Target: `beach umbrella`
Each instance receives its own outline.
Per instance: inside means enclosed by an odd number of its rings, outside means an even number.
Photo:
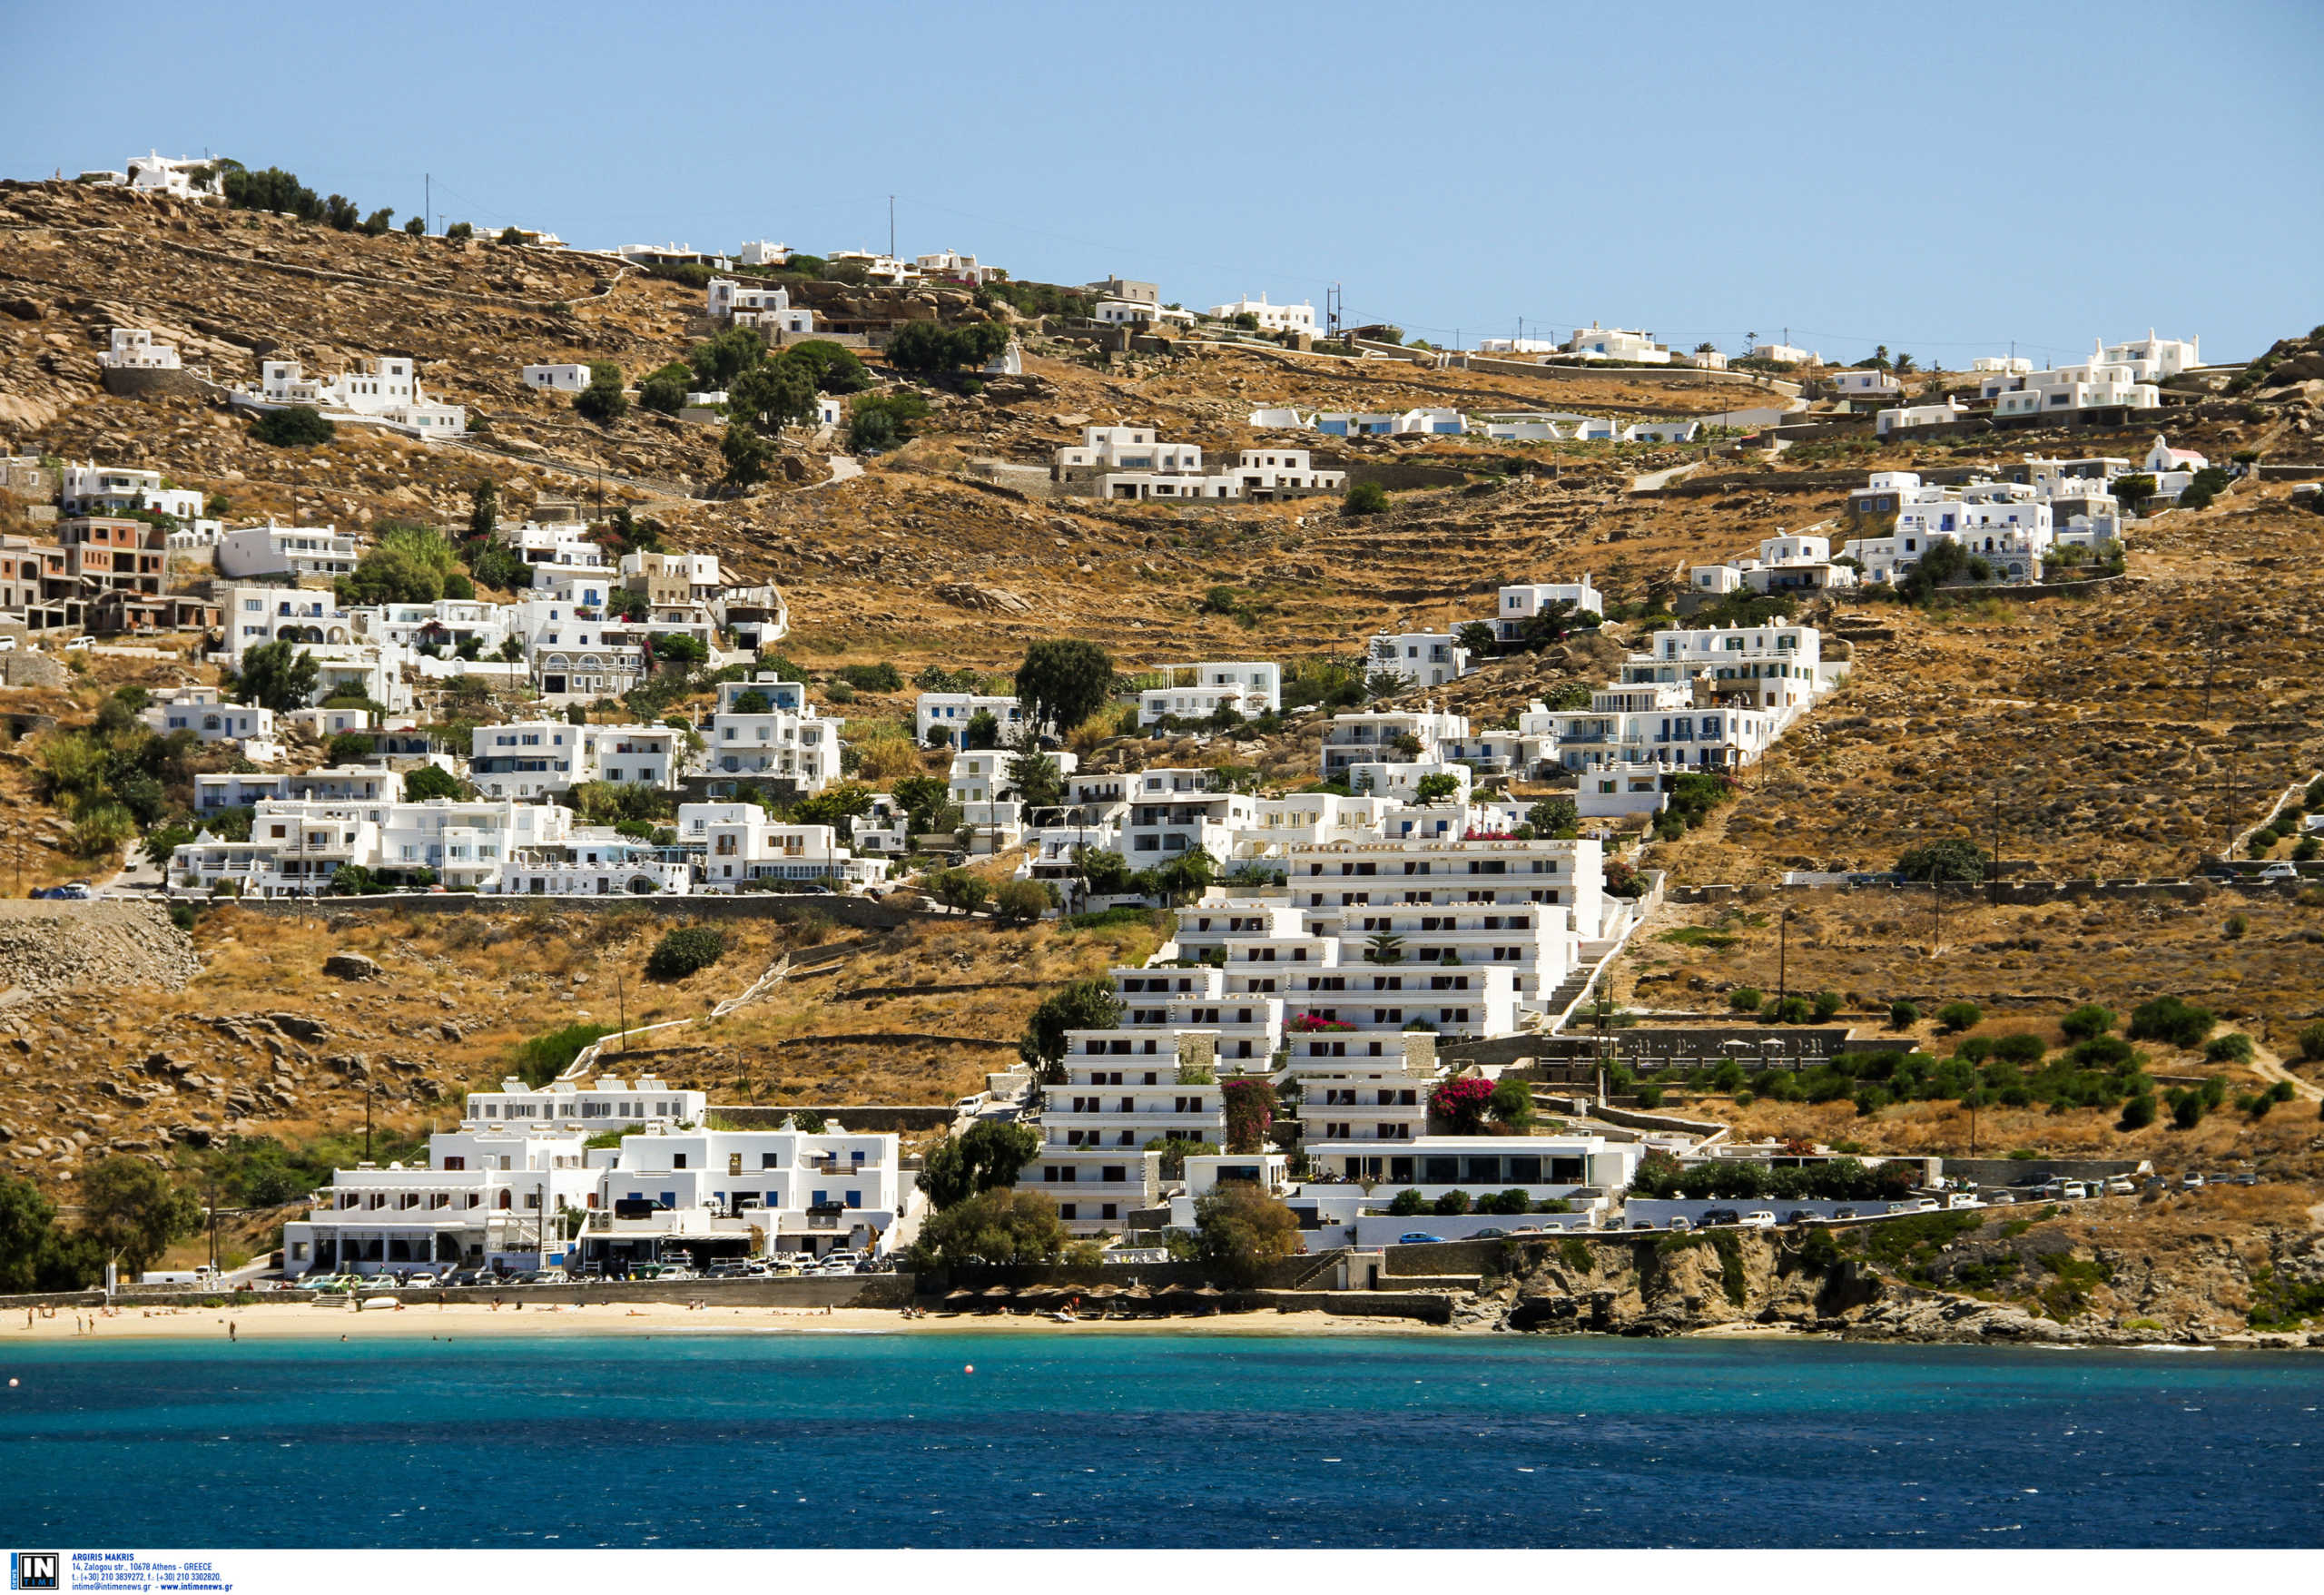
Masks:
[[[973,1290],[965,1288],[956,1288],[947,1294],[943,1300],[946,1305],[958,1305],[971,1302],[977,1299],[978,1293]]]

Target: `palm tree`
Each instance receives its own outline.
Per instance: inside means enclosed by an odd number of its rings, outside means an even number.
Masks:
[[[1390,930],[1383,930],[1369,937],[1364,956],[1365,960],[1376,964],[1395,964],[1403,960],[1403,937]]]

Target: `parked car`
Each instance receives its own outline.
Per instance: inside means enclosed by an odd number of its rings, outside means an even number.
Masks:
[[[1412,1232],[1401,1236],[1396,1244],[1403,1245],[1442,1244],[1444,1237],[1426,1233]]]
[[[419,1287],[432,1286],[440,1283],[438,1276],[431,1271],[420,1270],[415,1271],[405,1277],[402,1282],[408,1287]]]
[[[2015,1206],[2016,1197],[2006,1192],[1998,1192],[1984,1199],[1986,1206]]]
[[[33,898],[63,901],[89,901],[96,895],[94,890],[87,881],[73,881],[44,889],[36,889],[30,894]]]
[[[1631,1222],[1630,1228],[1635,1231],[1651,1231],[1654,1226],[1650,1220],[1640,1219]]]
[[[2250,1172],[2238,1173],[2234,1177],[2234,1183],[2239,1186],[2255,1186],[2258,1182],[2257,1173]]]
[[[1844,1206],[1835,1210],[1833,1216],[1835,1220],[1844,1220],[1856,1219],[1858,1216],[1857,1209],[1852,1206]]]
[[[1912,1213],[1935,1212],[1939,1210],[1939,1204],[1934,1197],[1917,1196],[1896,1205],[1892,1210]]]
[[[2137,1186],[2134,1181],[2125,1177],[2118,1177],[2108,1180],[2104,1184],[2104,1191],[2110,1195],[2127,1196],[2135,1194]]]
[[[1777,1221],[1774,1212],[1764,1210],[1756,1210],[1745,1214],[1738,1222],[1741,1227],[1771,1228],[1776,1226]]]
[[[1817,1216],[1806,1209],[1793,1209],[1785,1216],[1784,1223],[1787,1225],[1797,1225],[1813,1222]]]
[[[64,645],[66,652],[81,652],[92,650],[95,645],[95,639],[93,635],[82,635],[68,640]]]
[[[1739,1214],[1738,1210],[1726,1208],[1705,1209],[1697,1222],[1703,1226],[1734,1225],[1739,1222]]]
[[[1504,1228],[1497,1226],[1491,1226],[1475,1230],[1466,1238],[1472,1239],[1497,1239],[1507,1238],[1511,1232]]]
[[[1691,1231],[1695,1226],[1692,1221],[1682,1216],[1674,1216],[1669,1220],[1668,1228],[1674,1232],[1683,1232]]]
[[[2058,1193],[2060,1199],[2074,1201],[2088,1199],[2092,1194],[2089,1184],[2079,1180],[2069,1180],[2063,1182]]]
[[[2183,1189],[2191,1190],[2202,1188],[2206,1183],[2204,1176],[2198,1172],[2189,1171],[2182,1176],[2181,1186]]]
[[[451,1285],[457,1287],[471,1287],[486,1282],[486,1277],[480,1271],[474,1269],[461,1269],[453,1274],[448,1281]]]
[[[1528,1224],[1515,1226],[1507,1233],[1513,1236],[1520,1236],[1532,1235],[1539,1235],[1546,1233],[1542,1226]]]
[[[561,1267],[554,1267],[538,1272],[532,1283],[543,1285],[559,1285],[571,1283],[570,1275]]]
[[[2300,872],[2295,863],[2283,861],[2279,861],[2266,864],[2259,872],[2258,879],[2263,881],[2297,881],[2300,879]]]

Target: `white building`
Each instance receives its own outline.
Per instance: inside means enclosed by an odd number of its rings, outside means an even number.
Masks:
[[[109,348],[97,356],[100,366],[123,369],[181,369],[180,353],[174,345],[157,340],[151,330],[111,328]]]
[[[745,242],[739,246],[733,258],[737,265],[745,266],[780,268],[789,263],[793,251],[787,244],[761,240]]]
[[[67,518],[128,509],[153,510],[186,523],[200,518],[206,499],[201,490],[165,486],[162,472],[133,468],[97,467],[92,462],[64,465],[61,473],[60,514]]]
[[[1757,558],[1738,557],[1718,565],[1692,566],[1689,585],[1699,596],[1718,596],[1745,589],[1761,595],[1777,592],[1825,590],[1856,586],[1856,571],[1849,566],[1835,563],[1827,538],[1810,535],[1784,535],[1779,528],[1776,536],[1760,541]]]
[[[335,526],[313,527],[279,526],[271,517],[264,524],[222,531],[215,542],[213,558],[218,575],[227,578],[331,577],[353,573],[359,557],[353,536],[337,533]]]
[[[1954,395],[1948,394],[1940,402],[1888,408],[1878,410],[1875,417],[1876,435],[1885,437],[1900,430],[1958,422],[1967,418],[1969,412]]]
[[[1315,330],[1315,315],[1311,303],[1275,305],[1263,295],[1255,300],[1246,297],[1232,303],[1210,307],[1206,313],[1212,320],[1230,321],[1240,316],[1248,315],[1254,318],[1259,330],[1313,333]]]
[[[1995,419],[2014,419],[2103,408],[2155,409],[2161,404],[2157,388],[2140,372],[2155,362],[2111,359],[2102,347],[2094,345],[2092,358],[2083,364],[2022,374],[1998,373],[1985,377],[1980,384],[1980,397],[1993,401]]]
[[[1891,398],[1903,392],[1902,385],[1891,369],[1845,369],[1833,373],[1828,380],[1836,394],[1846,398]]]
[[[1634,364],[1663,365],[1671,362],[1671,350],[1654,340],[1652,333],[1616,329],[1602,329],[1594,323],[1587,329],[1576,329],[1561,352],[1568,356],[1589,360],[1609,360]]]
[[[2130,366],[2136,380],[2158,383],[2201,366],[2200,338],[2182,340],[2159,339],[2151,328],[2145,339],[2104,347],[2102,352],[2106,362]]]
[[[238,399],[254,399],[263,408],[303,406],[315,408],[329,417],[378,420],[423,438],[460,436],[465,430],[465,408],[428,400],[418,376],[416,362],[409,357],[392,356],[365,359],[362,369],[324,380],[306,378],[299,359],[266,359],[261,362],[261,384],[256,395],[238,394]]]
[[[985,694],[970,692],[923,692],[918,695],[915,711],[916,736],[922,745],[964,747],[967,729],[980,713],[992,717],[1000,743],[1011,743],[1024,719],[1019,700],[1012,694]]]
[[[1208,719],[1225,707],[1246,718],[1279,712],[1281,705],[1281,667],[1277,663],[1258,661],[1231,661],[1160,667],[1166,684],[1142,689],[1139,697],[1139,725],[1151,725],[1167,716],[1183,721]]]
[[[1531,583],[1504,586],[1499,589],[1493,625],[1499,641],[1510,643],[1520,640],[1525,623],[1559,604],[1571,606],[1572,610],[1603,615],[1603,595],[1594,587],[1592,575],[1587,572],[1578,583]]]
[[[1467,674],[1472,667],[1469,650],[1460,645],[1452,632],[1418,632],[1374,635],[1367,646],[1366,673],[1399,675],[1408,686],[1441,686]]]
[[[699,1268],[715,1260],[807,1253],[819,1255],[843,1246],[875,1255],[888,1250],[890,1230],[919,1200],[901,1160],[898,1137],[827,1127],[823,1131],[685,1129],[650,1122],[642,1133],[623,1137],[600,1177],[600,1198],[572,1244],[583,1265],[616,1272],[651,1262],[684,1262]]]
[[[1242,498],[1263,502],[1284,498],[1343,492],[1347,480],[1345,472],[1314,468],[1309,451],[1265,448],[1240,450],[1237,463],[1231,473]]]
[[[571,811],[555,806],[510,801],[433,799],[419,803],[383,797],[377,800],[331,799],[260,800],[247,842],[230,842],[205,832],[173,852],[165,876],[172,891],[204,891],[228,881],[252,895],[305,895],[324,892],[340,867],[358,866],[391,880],[416,881],[424,871],[451,891],[490,890],[515,852],[564,841],[570,833]]]
[[[1748,357],[1783,365],[1822,364],[1820,354],[1784,343],[1763,343],[1753,345]]]
[[[508,852],[497,875],[478,890],[503,894],[605,897],[689,893],[694,888],[694,865],[678,848],[625,836],[609,827],[575,827],[562,842],[515,847]]]
[[[184,730],[203,744],[228,743],[239,744],[247,758],[268,763],[282,757],[273,712],[261,706],[229,703],[215,687],[190,686],[155,694],[138,717],[156,734],[165,736]]]
[[[586,363],[564,363],[560,364],[530,364],[522,368],[521,379],[525,386],[537,391],[566,393],[578,393],[588,389],[592,382],[592,368]]]
[[[752,889],[752,883],[773,881],[824,884],[842,889],[859,889],[885,882],[891,865],[886,858],[857,857],[832,826],[779,822],[755,802],[732,802],[680,804],[677,823],[678,845],[695,856],[703,891],[725,893]]]
[[[664,725],[622,724],[570,724],[562,720],[540,720],[476,726],[472,732],[468,775],[482,795],[490,798],[540,798],[564,793],[588,781],[672,790],[685,761],[686,731]]]
[[[789,782],[800,793],[818,793],[842,774],[840,733],[843,718],[824,716],[806,697],[802,684],[781,681],[773,672],[758,672],[752,680],[720,683],[718,708],[712,717],[706,766],[713,776],[741,775]]]
[[[94,172],[79,173],[79,182],[128,187],[142,193],[207,203],[223,199],[223,169],[215,159],[166,158],[151,152],[145,156],[130,158],[123,172]]]

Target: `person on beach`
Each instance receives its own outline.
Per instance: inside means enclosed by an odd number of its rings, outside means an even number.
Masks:
[[[234,1321],[229,1320],[228,1324],[230,1344],[238,1341],[237,1324]]]

